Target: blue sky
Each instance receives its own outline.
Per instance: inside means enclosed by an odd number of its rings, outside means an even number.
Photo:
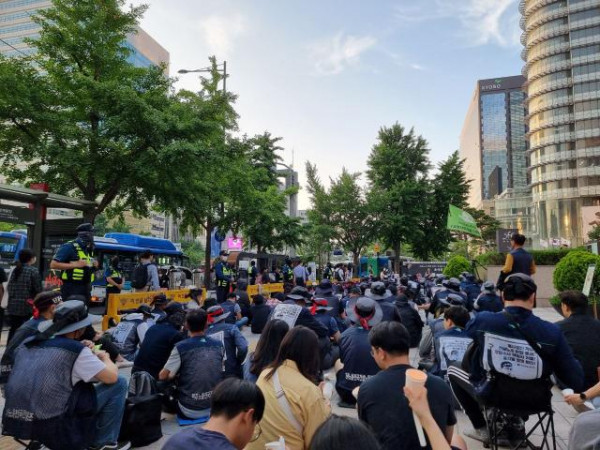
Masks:
[[[518,0],[328,0],[145,0],[150,7],[140,25],[171,53],[171,75],[181,68],[193,69],[206,66],[208,56],[215,54],[220,61],[226,58],[230,75],[227,88],[238,94],[237,109],[240,115],[240,131],[251,135],[267,130],[283,139],[285,161],[291,164],[294,149],[294,166],[300,171],[300,183],[304,182],[304,164],[307,159],[317,163],[322,178],[335,177],[344,166],[353,171],[364,171],[368,155],[381,126],[398,122],[414,129],[430,142],[432,162],[439,162],[456,149],[465,114],[477,79],[519,74],[522,69],[518,5]],[[198,78],[190,74],[180,76],[179,87],[197,88]],[[300,193],[300,208],[309,206],[306,194]]]

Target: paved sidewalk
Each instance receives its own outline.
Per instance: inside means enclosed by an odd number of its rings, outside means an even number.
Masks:
[[[563,450],[567,449],[568,436],[573,422],[578,413],[565,403],[559,390],[555,388],[553,398],[553,406],[555,413],[555,424],[557,439],[557,448]],[[176,422],[174,416],[165,414],[162,424],[163,438],[149,446],[141,449],[161,449],[163,444],[172,435],[183,429]],[[535,310],[535,314],[546,320],[554,322],[560,320],[561,316],[551,308],[539,308]],[[332,400],[334,414],[357,417],[356,410],[337,408],[338,397],[335,391]],[[469,420],[462,411],[457,411],[458,423],[456,429],[464,438],[463,431],[471,427]],[[0,442],[0,450],[6,450],[21,449],[21,446],[8,437],[1,437]],[[247,327],[242,331],[250,343],[251,348],[254,348],[258,340],[258,336],[252,335]],[[484,449],[483,445],[479,442],[465,437],[469,449]],[[411,361],[415,367],[418,360],[418,354],[414,349],[411,353]],[[127,377],[130,373],[130,369],[124,369],[120,372]],[[7,333],[2,334],[2,345],[4,345]],[[0,407],[4,407],[4,400],[0,399]]]

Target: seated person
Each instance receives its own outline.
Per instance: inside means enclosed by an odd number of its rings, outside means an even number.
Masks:
[[[33,317],[21,325],[16,331],[7,346],[2,356],[0,364],[0,384],[5,384],[11,372],[15,353],[18,347],[28,338],[37,334],[39,325],[44,321],[53,319],[56,309],[62,302],[62,297],[60,291],[44,291],[37,294],[33,302]]]
[[[255,351],[249,354],[244,366],[244,379],[255,383],[261,372],[271,364],[276,358],[282,341],[289,330],[287,323],[281,320],[276,319],[268,322],[263,331],[258,341]]]
[[[356,400],[352,393],[353,390],[360,386],[367,380],[379,372],[379,368],[371,354],[371,347],[369,341],[369,330],[383,320],[383,313],[378,302],[366,297],[350,299],[347,309],[347,314],[353,325],[342,334],[340,342],[340,365],[336,367],[337,371],[336,378],[336,389],[341,400],[338,405],[342,407],[352,407],[356,404]]]
[[[179,375],[175,382],[176,388],[174,395],[177,400],[177,413],[179,417],[186,419],[197,419],[208,417],[210,412],[210,401],[214,388],[223,378],[225,350],[222,343],[205,335],[208,315],[203,309],[199,308],[186,313],[186,327],[190,337],[177,343],[173,349],[166,364],[159,374],[159,380],[164,381],[173,381]]]
[[[93,353],[91,349],[76,340],[92,322],[83,301],[66,301],[56,311],[52,322],[46,321],[40,324],[41,334],[16,351],[13,369],[6,385],[5,396],[6,400],[3,417],[3,434],[26,440],[34,440],[43,444],[48,448],[97,448],[108,449],[129,448],[129,445],[119,447],[117,443],[127,395],[127,380],[118,374],[118,370],[106,352],[100,351]],[[71,410],[72,402],[94,404],[89,395],[95,396],[96,408],[95,415],[83,417]],[[71,433],[57,433],[57,424],[62,429],[72,429]],[[90,424],[94,431],[89,439]]]
[[[502,311],[504,307],[501,297],[496,294],[496,287],[494,283],[490,281],[486,281],[482,286],[480,295],[476,299],[474,303],[474,311],[479,312],[485,311],[496,312]]]
[[[448,368],[448,377],[455,395],[473,425],[474,429],[465,431],[465,435],[484,442],[489,441],[486,421],[480,406],[480,399],[476,393],[476,387],[480,387],[487,379],[486,366],[498,376],[507,377],[504,381],[514,377],[523,380],[548,379],[553,372],[564,385],[580,393],[583,386],[583,371],[558,327],[554,324],[543,320],[532,313],[537,286],[528,275],[517,273],[506,278],[502,293],[505,304],[505,310],[497,313],[483,312],[476,315],[467,325],[465,331],[466,335],[474,340],[476,345],[468,361],[470,373],[454,365]],[[525,429],[519,424],[514,430],[506,429],[509,441],[517,439],[521,441]],[[515,392],[515,404],[530,395]],[[538,351],[534,350],[528,343],[525,335],[538,346]],[[526,362],[518,363],[524,353],[531,356]],[[502,351],[493,351],[501,344]],[[544,355],[543,360],[538,352]],[[513,351],[514,355],[506,354]]]
[[[396,316],[400,318],[400,322],[407,328],[411,337],[411,348],[418,347],[422,337],[422,333],[424,325],[415,303],[410,301],[406,295],[402,294],[398,296],[394,304],[396,311]]]
[[[325,299],[314,299],[311,308],[311,312],[320,323],[327,327],[330,341],[324,356],[321,361],[321,370],[329,370],[339,358],[339,349],[338,345],[341,335],[339,331],[336,319],[329,314],[333,307],[328,306],[328,301]]]
[[[561,330],[574,354],[575,358],[581,362],[583,369],[585,379],[583,389],[588,389],[598,383],[598,367],[600,367],[600,321],[588,314],[588,298],[582,293],[578,291],[563,291],[559,296],[561,303],[561,309],[565,319],[556,323]]]
[[[237,302],[237,294],[233,292],[227,295],[226,301],[221,304],[221,305],[226,313],[229,313],[225,321],[227,323],[234,324],[240,329],[249,322],[248,317],[242,317],[241,309]]]
[[[243,450],[248,443],[256,439],[260,431],[258,424],[262,419],[265,406],[265,399],[260,389],[250,382],[230,378],[220,383],[214,390],[210,402],[210,420],[202,427],[191,427],[172,436],[163,447],[163,450]]]
[[[406,371],[412,368],[409,363],[410,335],[401,323],[384,321],[373,328],[369,334],[369,339],[373,356],[377,364],[382,370],[361,385],[358,395],[358,417],[372,429],[384,450],[409,449],[421,449],[408,400],[404,392],[406,381]],[[432,415],[439,428],[446,437],[447,445],[451,444],[456,419],[454,411],[454,400],[449,387],[441,378],[429,375],[425,383],[428,401]]]
[[[145,304],[141,304],[134,312],[125,315],[114,329],[111,330],[112,339],[120,354],[128,361],[133,361],[137,353],[139,345],[142,344],[146,333],[152,323],[153,315],[149,306]]]
[[[206,335],[221,342],[225,349],[226,354],[225,363],[225,377],[233,377],[242,378],[242,364],[246,358],[248,350],[248,343],[246,339],[235,325],[225,322],[230,313],[225,311],[221,303],[208,309],[208,322],[209,326]]]
[[[424,330],[419,347],[419,354],[420,356],[419,367],[429,371],[432,367],[436,358],[434,344],[435,337],[445,330],[444,325],[444,314],[446,310],[453,306],[466,306],[466,300],[462,297],[453,293],[438,297],[435,315],[437,318],[430,320]]]
[[[157,322],[161,317],[165,317],[167,315],[165,309],[169,302],[165,294],[159,294],[154,296],[150,306],[153,307],[152,312]]]
[[[252,318],[251,325],[251,332],[254,334],[261,334],[269,319],[269,317],[272,311],[272,308],[266,304],[264,296],[260,294],[256,294],[258,295],[253,296],[253,303],[251,307],[251,312],[250,314]]]
[[[585,412],[577,416],[570,431],[568,443],[568,450],[597,450],[600,443],[600,410],[595,410],[586,412]]]
[[[446,379],[447,368],[453,363],[461,363],[468,347],[473,340],[465,334],[465,328],[470,319],[469,311],[464,306],[452,306],[444,312],[444,331],[437,334],[434,340],[435,355],[434,366],[429,372]]]
[[[383,315],[383,320],[386,321],[397,320],[397,317],[395,315],[395,309],[393,304],[388,301],[388,300],[392,295],[390,291],[386,288],[385,283],[379,281],[371,283],[370,288],[365,290],[365,296],[370,298],[376,301],[379,305],[382,311]]]
[[[201,308],[203,305],[202,294],[203,296],[203,289],[199,288],[191,287],[188,296],[191,300],[186,304],[186,309],[191,310]]]
[[[152,377],[158,380],[159,373],[166,363],[176,343],[186,338],[186,334],[182,330],[186,313],[182,304],[175,302],[170,302],[165,309],[166,316],[159,319],[156,325],[150,327],[146,334],[143,342],[134,360],[132,372],[144,371],[149,373]]]

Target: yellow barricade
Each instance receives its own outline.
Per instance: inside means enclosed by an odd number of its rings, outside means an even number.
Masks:
[[[132,309],[135,309],[142,304],[150,304],[155,296],[159,294],[164,294],[171,301],[176,301],[182,303],[186,303],[192,300],[186,296],[189,294],[189,289],[182,289],[178,290],[152,291],[118,294],[109,294],[108,305],[106,314],[103,318],[102,325],[103,330],[107,330],[109,321],[111,318],[118,323],[120,319],[120,311]]]
[[[251,285],[247,287],[247,292],[250,297],[254,295],[261,294],[269,294],[277,292],[284,292],[284,287],[283,283],[271,283],[268,284]]]

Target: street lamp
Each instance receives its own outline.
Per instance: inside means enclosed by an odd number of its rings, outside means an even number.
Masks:
[[[217,71],[223,74],[223,92],[226,92],[227,67],[226,61],[225,61],[221,64],[217,64]],[[205,68],[189,70],[187,69],[181,69],[177,72],[180,74],[197,73],[205,73],[213,71],[209,66]],[[222,66],[222,68],[218,67]]]

